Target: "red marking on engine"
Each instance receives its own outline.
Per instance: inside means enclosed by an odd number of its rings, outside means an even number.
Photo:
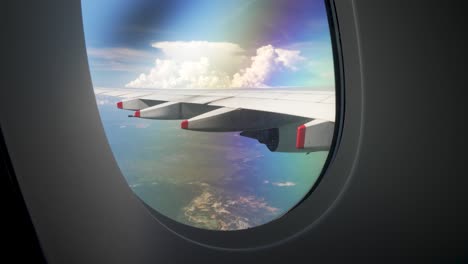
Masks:
[[[134,117],[140,117],[140,110],[139,110],[134,113]]]
[[[304,125],[302,125],[297,128],[296,146],[297,149],[303,149],[304,147],[305,142],[305,138],[306,126]]]
[[[121,102],[117,102],[117,106],[119,109],[123,109],[123,102],[119,101]]]

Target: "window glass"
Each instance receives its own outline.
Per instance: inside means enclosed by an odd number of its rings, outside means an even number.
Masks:
[[[178,222],[199,228],[215,230],[236,230],[250,228],[267,223],[284,215],[301,201],[310,191],[318,179],[327,158],[334,128],[335,92],[333,58],[328,21],[324,2],[320,0],[285,0],[263,1],[245,0],[207,1],[82,0],[82,9],[88,59],[98,106],[104,128],[117,163],[129,186],[142,201],[155,210]]]

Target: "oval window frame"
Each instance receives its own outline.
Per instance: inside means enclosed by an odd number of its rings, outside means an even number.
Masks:
[[[358,30],[354,2],[336,4],[334,0],[324,0],[327,11],[328,21],[332,42],[335,74],[336,110],[336,120],[334,134],[331,148],[319,178],[305,197],[294,207],[281,217],[265,224],[248,229],[228,231],[223,231],[202,229],[180,223],[158,212],[143,201],[134,193],[155,220],[174,234],[192,243],[213,249],[235,251],[245,251],[261,249],[281,244],[298,236],[304,232],[313,229],[336,204],[344,191],[354,171],[354,165],[358,160],[363,118],[364,101],[362,97],[362,87],[361,66]],[[353,112],[345,111],[350,104],[353,108]],[[347,139],[343,145],[343,137],[354,139],[352,140]],[[339,12],[340,21],[338,21],[337,12]],[[345,86],[347,92],[345,104]],[[345,61],[344,54],[347,54]]]

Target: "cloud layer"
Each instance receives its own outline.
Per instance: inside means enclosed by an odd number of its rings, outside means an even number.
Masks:
[[[289,187],[294,186],[297,184],[293,182],[275,182],[271,184],[279,187]]]
[[[291,50],[278,48],[268,45],[258,48],[255,55],[249,59],[246,55],[246,51],[235,43],[223,42],[193,41],[189,42],[156,42],[151,45],[160,50],[163,58],[157,58],[153,66],[148,73],[143,73],[136,79],[126,84],[127,87],[155,88],[219,88],[242,87],[269,87],[269,81],[276,74],[296,71],[305,63],[305,58],[301,56],[299,50]]]
[[[132,72],[136,70],[143,70],[144,64],[143,66],[141,62],[154,55],[149,52],[134,49],[126,48],[88,48],[87,51],[88,55],[90,58],[90,65],[93,70],[100,71],[109,71],[128,72]]]

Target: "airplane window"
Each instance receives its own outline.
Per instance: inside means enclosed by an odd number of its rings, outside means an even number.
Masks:
[[[214,230],[240,230],[262,225],[281,217],[298,204],[312,189],[318,180],[330,151],[335,124],[335,85],[332,46],[326,9],[323,0],[285,0],[263,1],[243,0],[209,1],[81,0],[87,51],[96,100],[107,137],[117,163],[130,188],[145,204],[175,221],[198,228]]]

